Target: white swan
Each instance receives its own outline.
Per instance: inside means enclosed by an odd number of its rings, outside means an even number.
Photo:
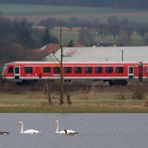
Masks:
[[[56,125],[56,129],[55,133],[58,134],[72,135],[78,135],[78,132],[75,131],[70,129],[71,130],[67,129],[66,129],[59,131],[59,120],[55,120]]]
[[[30,129],[24,131],[24,125],[22,121],[19,121],[17,124],[21,126],[20,134],[21,133],[22,134],[39,134],[40,132],[38,130]]]

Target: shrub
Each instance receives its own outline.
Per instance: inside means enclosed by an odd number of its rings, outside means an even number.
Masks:
[[[144,100],[145,98],[145,91],[144,87],[143,87],[139,85],[133,89],[132,98],[133,99]]]
[[[126,100],[126,96],[125,93],[121,92],[120,91],[119,98],[121,100]]]

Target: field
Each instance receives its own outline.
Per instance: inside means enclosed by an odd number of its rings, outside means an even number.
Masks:
[[[67,44],[70,40],[73,40],[73,43],[78,43],[79,41],[78,42],[79,32],[79,28],[73,28],[71,29],[67,28],[63,28],[63,35],[62,33],[63,37],[62,40],[63,44]],[[133,46],[142,45],[143,45],[143,41],[141,36],[135,32],[134,32],[132,36],[131,35],[132,44]],[[95,33],[95,30],[93,33],[92,31],[92,35],[97,43],[97,41],[101,41],[105,40],[105,42],[114,43],[116,42],[113,37],[114,36],[108,35],[107,35],[105,39],[102,39],[101,36],[97,36]],[[51,30],[52,34],[53,34],[58,38],[59,38],[60,28],[56,28]]]
[[[110,112],[128,112],[148,112],[148,101],[147,84],[146,86],[138,85],[138,87],[133,86],[121,87],[100,86],[96,88],[85,89],[78,89],[71,91],[67,91],[65,90],[64,100],[64,104],[63,105],[59,105],[60,94],[59,90],[51,91],[51,99],[53,104],[49,105],[47,92],[45,93],[42,89],[36,90],[36,88],[32,88],[31,92],[30,90],[29,92],[29,88],[24,90],[25,87],[21,86],[18,91],[16,87],[10,88],[6,91],[1,91],[0,94],[0,112],[39,112],[44,113],[49,112],[47,113],[58,112],[64,113],[71,112],[85,113],[88,112],[92,113],[105,112],[103,113]],[[72,104],[68,104],[68,101],[66,96],[67,92],[70,96],[70,99]],[[143,89],[138,89],[141,87]],[[22,87],[22,91],[20,88]]]
[[[113,8],[93,7],[76,7],[60,6],[40,5],[29,5],[9,4],[0,4],[0,11],[2,16],[5,16],[11,18],[21,18],[25,17],[29,20],[32,21],[37,22],[40,20],[45,19],[51,17],[64,19],[68,19],[73,17],[77,17],[83,20],[84,19],[92,20],[93,19],[98,19],[101,21],[106,21],[108,17],[115,16],[119,17],[120,18],[129,18],[130,20],[134,20],[143,22],[147,22],[148,20],[148,11],[144,10],[124,9]]]

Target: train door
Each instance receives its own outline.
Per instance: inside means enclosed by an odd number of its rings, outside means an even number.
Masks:
[[[21,79],[20,78],[20,67],[19,66],[15,66],[14,69],[14,78],[17,80]]]
[[[134,75],[134,66],[129,66],[128,69],[128,75],[129,79],[133,79]]]

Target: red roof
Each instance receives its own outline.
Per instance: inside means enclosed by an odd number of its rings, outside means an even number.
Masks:
[[[33,50],[31,51],[34,53],[55,53],[60,47],[60,45],[58,44],[48,44],[39,49]]]

